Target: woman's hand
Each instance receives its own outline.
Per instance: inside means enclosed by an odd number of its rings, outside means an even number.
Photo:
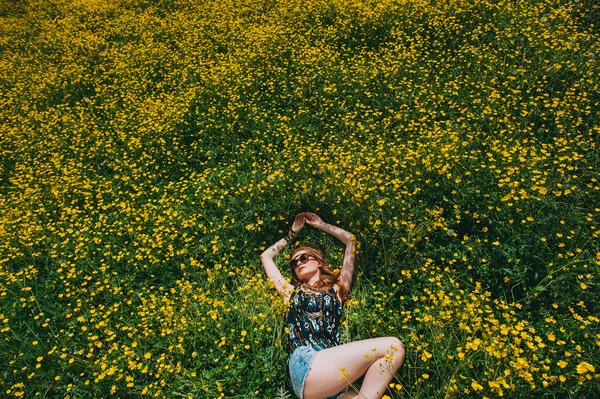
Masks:
[[[314,227],[319,228],[324,224],[323,220],[317,215],[313,213],[309,212],[304,212],[306,213],[303,213],[306,223]]]
[[[304,228],[305,220],[305,214],[302,213],[297,215],[289,231],[293,234],[297,234]]]

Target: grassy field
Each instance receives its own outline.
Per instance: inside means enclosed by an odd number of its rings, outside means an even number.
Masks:
[[[265,277],[257,255],[287,232],[292,216],[307,209],[355,234],[360,244],[354,288],[344,311],[343,341],[394,334],[404,341],[408,358],[386,393],[389,398],[597,398],[600,394],[600,123],[600,6],[597,1],[419,0],[0,0],[0,397],[99,398],[291,398],[284,350],[283,305]],[[316,243],[327,250],[332,266],[341,266],[342,245],[309,226],[297,243]],[[287,272],[284,254],[277,263]]]

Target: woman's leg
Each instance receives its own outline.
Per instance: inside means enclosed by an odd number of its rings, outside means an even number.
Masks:
[[[379,399],[385,391],[394,374],[403,363],[405,351],[402,343],[396,337],[384,337],[358,341],[319,351],[313,359],[304,387],[304,399],[322,399],[335,394],[363,375],[365,376],[357,398],[366,399]]]
[[[353,388],[348,388],[346,392],[341,396],[337,399],[351,399],[356,398],[360,399],[359,393],[360,389],[360,384],[353,384]]]

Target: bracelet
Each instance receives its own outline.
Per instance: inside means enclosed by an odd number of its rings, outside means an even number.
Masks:
[[[283,237],[286,241],[288,243],[293,239],[296,237],[297,233],[292,231],[290,228],[290,231]]]

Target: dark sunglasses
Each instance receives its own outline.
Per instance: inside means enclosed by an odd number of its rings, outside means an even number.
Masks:
[[[298,257],[290,261],[289,265],[292,270],[295,270],[298,265],[303,264],[308,262],[311,258],[316,260],[317,258],[314,256],[309,254],[303,253],[305,254],[302,254]]]

